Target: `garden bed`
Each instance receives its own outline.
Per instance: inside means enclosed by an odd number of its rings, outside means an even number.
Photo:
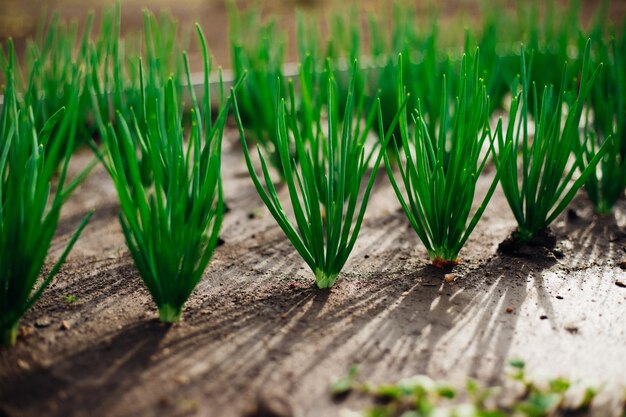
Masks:
[[[594,416],[618,416],[626,384],[626,273],[619,265],[626,257],[626,203],[621,200],[612,216],[597,217],[583,192],[555,223],[556,249],[539,246],[524,249],[515,257],[496,252],[516,225],[499,188],[461,254],[463,262],[450,272],[429,266],[428,257],[401,210],[384,171],[380,171],[357,244],[336,285],[329,291],[317,289],[306,266],[262,204],[249,178],[234,128],[225,135],[223,171],[228,209],[221,236],[224,241],[186,306],[183,321],[170,327],[159,323],[157,312],[132,263],[116,216],[119,209],[114,189],[104,169],[99,165],[65,205],[50,256],[57,257],[87,210],[97,210],[48,293],[24,317],[16,348],[0,351],[0,416],[151,416],[174,415],[227,416],[255,415],[338,416],[342,408],[363,409],[368,402],[357,395],[336,403],[330,394],[330,384],[358,363],[361,377],[375,383],[390,382],[419,373],[460,385],[470,376],[490,385],[500,383],[510,358],[521,358],[533,378],[562,376],[601,388]],[[479,182],[478,195],[485,192],[495,171],[489,166]],[[90,152],[80,152],[71,162],[74,169],[89,162]]]
[[[174,7],[162,21],[148,13],[141,17],[139,1],[112,8],[99,20],[104,1],[94,4],[102,33],[75,51],[74,42],[42,43],[43,64],[23,61],[26,72],[32,71],[27,95],[14,77],[13,41],[6,42],[7,60],[2,50],[0,66],[7,85],[2,87],[2,343],[17,345],[0,349],[0,416],[355,416],[348,411],[369,409],[377,395],[387,395],[389,413],[356,415],[398,417],[405,409],[424,410],[431,398],[446,405],[449,395],[491,408],[481,401],[483,389],[462,388],[469,378],[479,380],[478,386],[501,386],[501,415],[626,417],[626,126],[623,124],[626,36],[609,43],[613,22],[622,22],[624,6],[607,3],[609,19],[585,0],[581,9],[519,9],[518,20],[511,4],[502,2],[502,15],[490,12],[478,25],[479,8],[460,0],[446,1],[441,7],[441,40],[436,25],[423,25],[426,8],[369,15],[369,30],[360,27],[374,0],[332,21],[321,18],[321,32],[333,39],[322,49],[323,36],[299,17],[296,31],[295,3],[272,0],[262,12],[276,17],[278,26],[261,24],[260,13],[241,13],[222,2],[188,2]],[[403,150],[389,146],[372,191],[362,228],[352,250],[351,230],[359,229],[360,194],[366,203],[370,170],[384,158],[362,165],[362,146],[368,147],[396,128],[391,119],[403,101],[416,118],[411,128],[404,112],[395,131]],[[174,62],[188,46],[191,71],[209,67],[200,25],[196,43],[190,18],[206,26],[209,46],[238,98],[231,101],[221,150],[221,129],[227,118],[215,79],[208,87],[201,72],[190,75],[182,61]],[[33,35],[35,20],[23,14],[33,3],[9,1],[5,16],[0,16],[0,44],[13,35],[18,56],[25,58],[25,38]],[[70,177],[76,177],[95,157],[85,143],[102,159],[65,203],[47,259],[46,230],[52,238],[65,189],[62,154],[69,158],[78,139],[82,147],[70,159]],[[44,296],[31,285],[51,272],[87,213],[96,211]],[[252,175],[261,171],[255,145],[259,145],[270,164],[271,178],[286,180],[268,197]],[[363,120],[369,106],[351,108],[365,80],[364,102],[382,100],[362,132],[347,120]],[[420,373],[459,390],[433,384],[376,388]],[[552,103],[549,89],[539,107],[529,85],[560,85],[563,93]],[[61,15],[87,22],[84,6],[74,7],[71,0],[54,3]],[[403,211],[383,165],[411,192]],[[218,173],[221,171],[227,208],[217,248],[203,275],[216,241],[222,215]],[[289,89],[288,83],[270,81],[300,69],[284,108],[279,96]],[[297,2],[300,8],[332,13],[333,2]],[[505,13],[533,52],[526,56],[511,30],[511,39]],[[475,27],[468,32],[466,54],[452,47],[461,44],[462,32],[445,28]],[[278,200],[297,218],[297,231],[285,222]],[[178,36],[171,17],[179,17],[189,33]],[[76,60],[56,74],[56,63],[77,53]],[[466,213],[485,210],[475,230]],[[214,125],[207,101],[195,101],[212,89]],[[346,56],[360,57],[348,77]],[[38,223],[47,201],[51,220]],[[45,200],[50,183],[57,199]],[[189,82],[196,93],[177,91]],[[414,166],[408,143],[416,142]],[[389,45],[381,34],[390,23]],[[422,413],[440,417],[445,408]],[[126,236],[117,218],[122,209]],[[398,169],[412,170],[401,180]],[[240,147],[248,142],[252,157]]]

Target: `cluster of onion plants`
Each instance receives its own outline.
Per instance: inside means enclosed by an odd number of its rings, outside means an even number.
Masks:
[[[447,78],[443,77],[442,115],[437,129],[433,129],[419,102],[417,107],[411,114],[412,123],[409,123],[408,110],[401,111],[400,124],[401,144],[392,143],[392,154],[398,163],[398,173],[395,173],[387,155],[385,161],[389,178],[401,205],[412,226],[427,250],[433,265],[440,267],[458,263],[459,253],[478,222],[495,190],[499,175],[495,176],[479,207],[471,214],[477,182],[490,154],[495,154],[494,143],[495,138],[489,129],[488,98],[485,85],[478,77],[478,52],[473,59],[464,56],[461,61],[458,90],[454,92],[455,101],[450,107],[447,98]],[[399,71],[398,96],[405,94],[402,72],[402,55],[398,65]],[[501,153],[505,159],[510,151],[510,145],[502,144]],[[451,107],[450,116],[445,110]]]
[[[120,36],[121,16],[120,4],[105,11],[101,22],[100,34],[90,46],[89,54],[90,62],[90,75],[89,91],[91,96],[90,107],[93,111],[97,129],[103,131],[103,125],[112,115],[112,111],[116,110],[125,115],[129,115],[131,107],[137,109],[143,105],[142,100],[147,101],[147,105],[151,106],[159,90],[170,76],[174,79],[174,85],[179,86],[184,85],[184,71],[179,51],[183,50],[186,43],[179,33],[178,23],[169,13],[161,13],[158,18],[146,9],[143,13],[143,31],[139,33],[129,33],[124,37]],[[142,76],[146,76],[145,89],[139,84]],[[143,100],[147,95],[150,100]]]
[[[495,164],[500,175],[502,189],[518,224],[515,236],[522,242],[530,240],[539,232],[547,228],[567,206],[594,170],[609,148],[610,141],[605,142],[588,161],[584,160],[584,152],[575,152],[576,163],[569,163],[572,150],[587,147],[586,142],[580,143],[579,125],[585,102],[600,71],[600,66],[591,72],[589,55],[590,51],[587,42],[579,83],[579,90],[571,104],[566,106],[565,99],[566,92],[564,79],[558,91],[553,85],[545,86],[541,94],[536,84],[530,85],[529,69],[533,67],[526,62],[525,53],[522,53],[521,74],[513,88],[517,93],[512,102],[506,127],[501,121],[495,130],[500,149],[510,143],[519,151],[508,158],[501,155],[495,158]],[[533,122],[530,117],[531,107],[536,115]],[[581,172],[575,181],[571,181],[579,168]],[[563,110],[564,106],[568,107],[566,115]],[[531,127],[534,133],[531,138]],[[564,68],[563,77],[567,73]]]
[[[59,142],[59,153],[47,155],[54,159],[53,163],[58,169],[64,163],[65,149],[71,145],[72,151],[82,143],[89,134],[86,128],[89,112],[82,110],[88,108],[88,97],[86,86],[86,73],[85,64],[87,60],[89,36],[91,31],[92,15],[88,16],[81,36],[76,22],[69,24],[60,20],[56,13],[48,21],[43,17],[38,27],[36,36],[28,41],[24,60],[26,71],[22,71],[15,62],[15,87],[19,96],[23,98],[24,105],[32,109],[35,129],[39,131],[57,111],[63,107],[65,111],[58,115],[59,120],[52,129],[46,141],[53,145]],[[8,60],[0,60],[0,65],[7,64]]]
[[[536,6],[519,8],[518,19],[492,14],[480,31],[465,32],[464,54],[448,51],[435,22],[417,27],[417,13],[409,6],[395,4],[391,15],[369,15],[369,32],[364,32],[357,8],[330,21],[330,41],[324,43],[318,26],[298,15],[299,76],[288,84],[283,67],[287,38],[275,21],[263,22],[258,11],[241,12],[229,1],[231,54],[236,83],[231,102],[221,91],[216,121],[212,121],[209,76],[211,66],[204,38],[198,29],[204,63],[203,99],[197,100],[186,56],[178,56],[185,42],[174,17],[145,12],[141,34],[120,36],[121,13],[119,4],[104,13],[97,36],[92,37],[92,14],[79,35],[78,25],[43,19],[35,39],[27,45],[24,76],[17,66],[11,42],[0,58],[6,89],[0,118],[1,242],[0,328],[3,343],[14,343],[18,319],[37,300],[58,271],[88,219],[84,221],[49,274],[38,280],[64,201],[90,168],[66,186],[67,166],[73,149],[87,140],[111,176],[120,198],[120,221],[130,253],[165,322],[175,322],[213,255],[224,213],[220,173],[222,137],[230,104],[234,109],[246,163],[258,193],[289,240],[313,272],[320,289],[332,287],[356,243],[378,168],[383,160],[394,191],[414,229],[437,267],[454,264],[500,182],[519,227],[515,236],[525,242],[550,225],[584,185],[598,213],[608,213],[626,189],[626,34],[607,42],[607,4],[600,8],[593,26],[587,33],[579,23],[577,2],[566,13],[550,0],[542,19]],[[497,170],[474,210],[476,184],[491,155]],[[503,97],[513,95],[506,120],[489,127],[494,109],[505,109]],[[372,48],[367,70],[359,67],[366,35]],[[251,138],[257,145],[262,174],[257,174],[248,145]],[[282,202],[272,177],[272,168],[286,188],[289,203]],[[480,46],[481,63],[469,50],[475,42]],[[530,61],[519,47],[520,40],[533,52]],[[92,119],[103,145],[95,142]],[[189,97],[191,112],[185,112],[184,97]],[[349,67],[343,74],[333,69]]]
[[[284,179],[289,193],[289,203],[295,219],[295,224],[289,217],[274,185],[267,160],[260,148],[258,152],[262,170],[262,177],[257,174],[249,151],[242,120],[235,100],[235,113],[246,162],[255,187],[266,206],[283,231],[314,274],[318,288],[328,288],[332,286],[351,253],[359,233],[377,170],[382,160],[383,147],[376,141],[368,151],[366,143],[375,118],[380,116],[380,104],[365,112],[365,93],[356,87],[359,71],[356,60],[350,72],[351,81],[342,120],[340,122],[337,86],[330,63],[326,64],[326,76],[318,78],[317,90],[327,90],[325,106],[303,106],[301,110],[310,114],[298,117],[292,86],[289,104],[283,99],[276,103],[278,119],[276,130],[276,140]],[[294,147],[297,159],[291,156]]]
[[[67,183],[67,172],[73,144],[73,136],[66,142],[51,139],[60,123],[66,123],[66,115],[69,110],[62,107],[55,112],[40,126],[36,121],[30,101],[18,99],[15,75],[13,45],[9,43],[5,71],[4,101],[0,113],[0,336],[2,345],[13,345],[16,340],[18,324],[21,317],[40,297],[58,272],[88,220],[88,214],[70,239],[61,255],[41,280],[39,278],[58,223],[62,205],[76,186],[82,179],[82,175]],[[56,179],[57,161],[62,161],[59,175]],[[52,186],[56,191],[51,195]]]
[[[198,102],[193,88],[186,54],[184,60],[189,95],[191,99],[191,124],[187,129],[183,122],[183,110],[174,78],[160,79],[157,72],[146,78],[141,64],[139,70],[141,99],[139,108],[130,108],[131,117],[123,116],[118,109],[115,123],[108,123],[101,133],[104,149],[96,152],[111,176],[119,197],[121,209],[119,218],[126,242],[139,273],[159,310],[160,321],[175,322],[180,319],[184,304],[199,281],[216,247],[224,210],[220,172],[222,136],[229,106],[227,101],[222,100],[216,121],[212,123],[208,76],[211,66],[204,37],[197,26],[202,48],[205,75],[203,100]]]
[[[423,34],[418,33],[415,25],[416,15],[415,10],[396,4],[392,12],[392,23],[387,40],[383,34],[389,31],[385,18],[370,13],[369,20],[369,33],[372,40],[371,51],[375,63],[381,66],[378,71],[372,71],[369,78],[370,84],[378,89],[372,88],[370,92],[379,94],[381,102],[383,123],[387,125],[392,121],[397,111],[399,102],[398,77],[399,72],[398,63],[402,62],[402,71],[407,92],[407,109],[416,109],[418,97],[420,99],[423,113],[434,127],[440,118],[441,102],[444,92],[439,76],[446,71],[449,60],[437,51],[438,28],[436,24],[430,25],[429,31]],[[400,140],[401,134],[398,125],[394,133],[395,140]],[[398,54],[402,54],[403,61],[397,60]]]

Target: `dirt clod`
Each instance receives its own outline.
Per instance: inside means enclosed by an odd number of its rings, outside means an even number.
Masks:
[[[530,258],[558,258],[564,256],[563,252],[555,248],[557,241],[556,235],[549,229],[543,229],[530,239],[526,241],[520,241],[518,231],[513,232],[509,237],[499,244],[498,249],[499,253],[515,257]]]
[[[47,327],[51,325],[51,321],[50,317],[46,316],[40,318],[35,321],[35,326],[39,328],[43,328]]]
[[[452,273],[450,273],[444,275],[444,281],[447,283],[452,283],[456,281],[457,279],[457,275]]]

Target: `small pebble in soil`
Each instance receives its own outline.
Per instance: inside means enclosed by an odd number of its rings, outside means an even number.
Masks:
[[[71,326],[70,322],[66,320],[62,320],[61,322],[60,329],[63,330],[68,330],[72,327]]]
[[[549,317],[546,315],[541,315],[540,318],[541,320],[545,320]]]
[[[33,333],[34,329],[32,327],[28,326],[21,326],[20,329],[20,336],[23,338],[25,338],[29,336]]]
[[[51,322],[51,320],[49,317],[45,316],[45,317],[40,318],[35,321],[35,326],[40,328],[44,328],[50,326]]]
[[[556,299],[563,300],[563,297],[559,295],[560,296],[556,296]]]
[[[451,283],[456,281],[458,275],[451,273],[444,275],[444,281],[447,283]]]
[[[621,288],[626,288],[626,284],[623,282],[618,280],[618,281],[615,282],[615,285]]]
[[[511,314],[513,312],[513,308],[509,307],[506,308],[506,313]]]
[[[190,382],[190,378],[184,375],[179,375],[174,378],[174,380],[175,382],[180,385],[185,385],[189,383]]]
[[[21,369],[26,371],[30,369],[30,365],[24,360],[22,359],[18,359],[17,362],[17,366]]]
[[[364,257],[366,259],[368,259],[370,256],[367,254],[365,254]]]

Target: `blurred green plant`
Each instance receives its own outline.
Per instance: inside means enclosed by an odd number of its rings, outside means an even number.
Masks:
[[[65,121],[66,110],[62,107],[39,128],[35,119],[34,112],[29,101],[19,103],[16,89],[13,44],[9,40],[5,76],[4,100],[0,115],[0,272],[0,342],[6,346],[12,346],[16,343],[17,330],[20,318],[38,300],[60,269],[91,215],[90,211],[70,239],[61,255],[44,276],[39,280],[58,222],[62,206],[70,194],[82,180],[88,171],[84,171],[71,182],[66,183],[68,167],[73,145],[74,136],[68,142],[50,141],[57,123]],[[58,161],[62,161],[59,176],[55,178]]]
[[[373,386],[369,384],[357,382],[358,369],[355,365],[350,368],[348,375],[332,384],[331,391],[335,398],[345,397],[353,391],[372,398],[378,404],[362,412],[352,412],[344,411],[341,415],[359,417],[428,417],[451,416],[476,417],[547,417],[561,414],[554,413],[581,413],[588,410],[598,391],[592,387],[587,387],[578,403],[572,406],[566,405],[564,399],[574,385],[569,379],[559,377],[548,380],[546,384],[539,384],[526,375],[524,362],[519,360],[511,360],[507,378],[524,389],[512,398],[509,392],[501,387],[485,387],[475,380],[468,379],[464,390],[457,389],[450,385],[436,381],[424,375],[418,375],[403,379],[396,383]]]
[[[231,57],[235,79],[242,84],[237,93],[241,120],[250,138],[266,152],[270,164],[276,168],[280,175],[283,173],[278,141],[276,133],[278,116],[277,111],[277,104],[286,94],[286,86],[283,74],[284,57],[287,39],[275,21],[263,22],[257,9],[239,11],[234,3],[229,1],[228,5],[230,29]]]
[[[597,169],[592,170],[585,184],[585,188],[590,199],[594,205],[596,212],[600,214],[607,214],[611,212],[614,205],[624,194],[626,187],[626,58],[626,50],[619,50],[615,38],[609,43],[598,37],[595,43],[596,60],[604,64],[604,69],[599,75],[592,89],[585,118],[586,122],[584,131],[587,146],[582,146],[577,152],[579,156],[578,161],[582,169],[585,165],[590,163],[605,143],[610,142],[607,152],[600,160]]]

